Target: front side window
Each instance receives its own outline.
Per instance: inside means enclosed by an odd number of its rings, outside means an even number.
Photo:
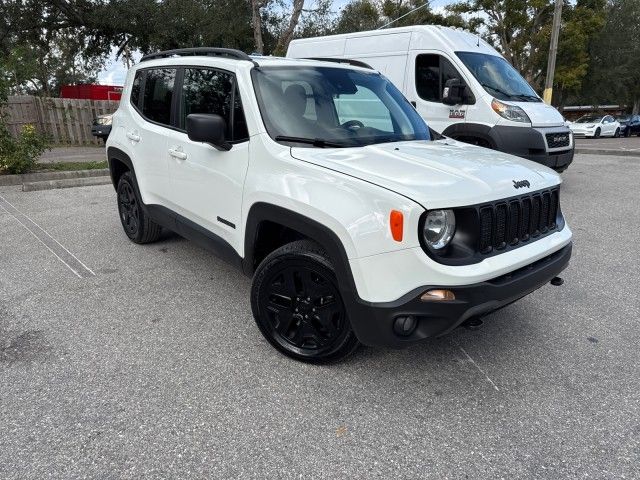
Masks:
[[[473,52],[456,52],[456,54],[475,78],[487,92],[499,100],[507,100],[525,102],[542,102],[533,89],[512,65],[507,62],[503,57]]]
[[[428,128],[412,106],[386,78],[378,74],[336,67],[263,67],[251,71],[261,113],[269,135],[277,141],[294,142],[296,137],[303,144],[343,147],[407,140],[430,140]]]
[[[441,55],[433,54],[419,54],[416,59],[415,79],[417,92],[419,97],[424,100],[434,102],[442,102],[442,93],[447,81],[454,78],[462,79],[460,75],[450,61]]]
[[[142,110],[143,115],[152,121],[166,125],[170,125],[171,119],[171,108],[175,81],[176,69],[148,69],[146,74]]]
[[[202,113],[219,115],[225,119],[227,126],[227,137],[233,141],[245,140],[248,136],[241,101],[236,87],[234,77],[231,73],[205,68],[186,68],[184,72],[184,79],[182,89],[182,103],[180,123],[180,128],[184,129],[186,124],[186,118],[189,114]]]

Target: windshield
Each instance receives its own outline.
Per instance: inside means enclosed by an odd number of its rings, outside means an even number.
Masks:
[[[407,140],[430,140],[428,127],[412,106],[392,84],[381,75],[342,68],[302,66],[290,67],[262,67],[252,71],[253,79],[261,113],[269,135],[277,141],[306,144],[318,147],[346,147]]]
[[[456,52],[456,54],[473,75],[488,93],[500,100],[507,100],[527,102],[542,102],[533,89],[517,71],[517,70],[502,57],[472,52]]]
[[[599,123],[602,118],[601,116],[587,115],[578,119],[575,123]]]

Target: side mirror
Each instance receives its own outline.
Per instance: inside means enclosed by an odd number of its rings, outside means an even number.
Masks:
[[[226,151],[230,150],[232,145],[225,140],[227,127],[226,122],[220,115],[214,114],[189,114],[186,119],[186,128],[189,139],[193,141],[207,143],[219,150]]]
[[[445,84],[442,95],[442,103],[449,105],[455,105],[463,103],[464,99],[464,95],[466,87],[458,78],[453,78],[446,81]]]

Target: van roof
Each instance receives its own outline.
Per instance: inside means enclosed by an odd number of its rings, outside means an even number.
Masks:
[[[302,57],[312,44],[322,44],[322,51],[324,57],[341,56],[362,56],[413,50],[472,51],[494,55],[500,55],[495,49],[477,35],[467,30],[437,25],[416,25],[410,26],[334,35],[292,40],[287,55],[291,57]],[[371,37],[379,37],[374,44],[364,40]]]

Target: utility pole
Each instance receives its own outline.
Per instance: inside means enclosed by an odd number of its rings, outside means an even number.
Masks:
[[[553,83],[555,70],[556,58],[560,27],[561,25],[561,17],[563,4],[563,0],[555,0],[555,4],[552,28],[551,40],[548,61],[547,71],[543,96],[544,102],[551,105],[553,89]]]

